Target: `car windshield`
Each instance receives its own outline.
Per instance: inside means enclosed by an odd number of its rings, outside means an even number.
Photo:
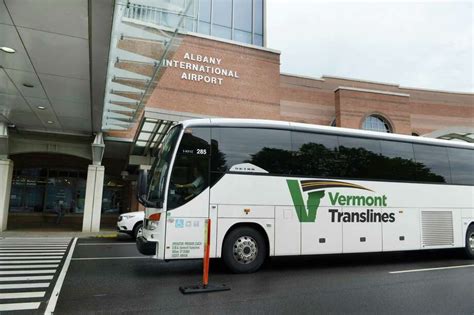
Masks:
[[[165,138],[159,151],[156,159],[151,169],[150,176],[150,184],[148,194],[148,200],[152,202],[158,202],[164,200],[164,193],[166,185],[169,168],[171,160],[181,129],[181,124],[172,128],[168,133]]]

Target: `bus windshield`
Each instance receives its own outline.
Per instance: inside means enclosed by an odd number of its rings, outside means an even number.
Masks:
[[[162,146],[159,151],[155,161],[151,169],[150,176],[150,182],[148,194],[148,200],[157,203],[164,200],[164,195],[167,178],[172,157],[175,148],[181,129],[181,124],[172,128],[165,137],[163,141]]]

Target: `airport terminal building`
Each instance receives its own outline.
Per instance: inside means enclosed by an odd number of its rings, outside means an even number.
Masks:
[[[238,6],[231,0],[135,0],[18,2],[6,0],[0,6],[0,230],[35,229],[97,231],[101,228],[112,227],[120,213],[141,210],[136,198],[137,170],[150,167],[163,137],[171,126],[184,119],[211,117],[270,119],[441,138],[456,141],[474,142],[474,94],[404,87],[397,84],[376,82],[330,76],[314,78],[280,72],[280,56],[285,53],[266,46],[266,4],[264,0],[241,0]]]

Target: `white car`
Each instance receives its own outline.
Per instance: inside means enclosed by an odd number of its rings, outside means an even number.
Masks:
[[[144,211],[138,211],[136,212],[130,212],[121,214],[118,218],[117,227],[118,231],[124,233],[128,234],[134,238],[137,238],[137,236],[141,235],[142,231],[144,216]]]

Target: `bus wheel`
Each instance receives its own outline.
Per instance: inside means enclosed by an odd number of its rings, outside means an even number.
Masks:
[[[222,257],[227,267],[234,273],[251,273],[256,271],[261,267],[265,260],[267,253],[267,247],[263,236],[259,232],[252,228],[248,227],[239,227],[229,233],[224,240],[223,247]]]
[[[474,224],[471,224],[468,229],[466,235],[466,246],[465,248],[468,258],[473,259],[474,259]]]

